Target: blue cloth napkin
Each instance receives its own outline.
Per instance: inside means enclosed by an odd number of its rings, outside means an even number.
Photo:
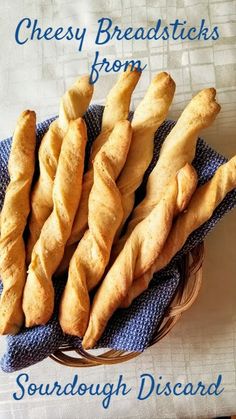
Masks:
[[[228,194],[215,211],[211,219],[194,232],[191,235],[184,246],[165,269],[155,274],[148,290],[135,300],[129,309],[120,309],[114,314],[97,346],[130,351],[143,351],[149,344],[155,332],[162,322],[166,310],[173,298],[181,277],[180,263],[184,254],[188,252],[201,242],[218,221],[230,210],[236,206],[236,189]],[[58,304],[67,278],[54,279],[55,295],[55,309],[52,319],[44,326],[39,326],[28,329],[24,328],[15,336],[7,336],[7,349],[1,360],[1,369],[6,372],[12,372],[24,368],[40,361],[47,357],[66,342],[78,347],[82,344],[80,339],[63,334],[57,320]],[[199,184],[203,184],[212,177],[217,168],[227,160],[208,146],[203,140],[198,139],[196,154],[193,164],[199,175]],[[153,159],[146,173],[142,184],[136,194],[136,201],[139,202],[145,194],[145,183],[158,158],[161,145],[167,135],[174,125],[173,121],[165,121],[155,134],[155,147]],[[94,105],[89,108],[85,116],[88,129],[88,143],[86,153],[86,161],[87,163],[90,148],[93,141],[100,131],[103,106]],[[6,187],[9,181],[7,165],[11,143],[11,138],[0,142],[0,205],[2,205]],[[37,139],[39,143],[53,118],[37,125]]]

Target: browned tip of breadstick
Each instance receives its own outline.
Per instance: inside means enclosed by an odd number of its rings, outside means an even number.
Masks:
[[[24,111],[20,114],[20,115],[19,119],[23,117],[23,118],[29,116],[27,117],[32,117],[33,119],[33,116],[36,120],[36,115],[35,111],[30,110],[26,110]]]
[[[94,88],[92,84],[90,84],[88,75],[85,75],[78,78],[72,86],[68,89],[60,100],[59,116],[58,120],[59,126],[65,133],[67,131],[70,120],[74,120],[83,115],[86,111],[88,107],[92,97]]]
[[[128,118],[130,103],[132,94],[139,80],[141,73],[135,68],[132,70],[131,66],[129,66],[126,71],[125,71],[119,76],[117,81],[108,94],[107,97],[102,120],[102,131],[109,129],[109,130],[113,129],[116,122],[123,120]]]
[[[132,83],[133,89],[135,88],[139,80],[142,73],[136,68],[129,65],[127,69],[121,74],[119,78],[119,82],[121,82],[122,80],[123,85],[123,89],[130,89],[130,83]]]
[[[146,127],[150,127],[154,126],[156,131],[156,122],[159,119],[160,111],[163,115],[163,108],[165,111],[165,117],[174,96],[175,90],[175,82],[167,72],[162,72],[154,76],[143,99],[138,106],[134,113],[132,124],[133,128]]]
[[[85,74],[80,77],[75,81],[74,85],[79,88],[84,92],[84,95],[90,95],[92,96],[94,89],[94,85],[90,83],[90,79],[89,75]],[[73,86],[72,87],[73,89]]]
[[[21,125],[27,123],[29,126],[30,127],[35,125],[36,119],[36,113],[34,111],[30,110],[26,110],[22,112],[18,118],[17,123],[17,125]],[[17,130],[17,127],[16,128]]]
[[[169,95],[173,96],[175,89],[176,86],[174,81],[169,74],[165,72],[161,72],[154,76],[148,89],[148,92],[155,94],[155,90],[153,90],[156,85],[158,88],[159,94]]]
[[[196,95],[193,98],[189,104],[183,112],[183,116],[188,116],[190,111],[193,116],[192,121],[192,125],[195,125],[197,129],[200,124],[202,128],[206,128],[213,122],[217,115],[220,111],[221,107],[216,100],[216,90],[213,88],[207,88],[202,90]]]

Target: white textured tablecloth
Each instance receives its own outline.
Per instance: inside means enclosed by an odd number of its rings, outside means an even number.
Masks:
[[[208,129],[203,136],[218,151],[230,157],[236,152],[235,136],[236,126],[236,1],[208,0],[95,0],[91,1],[59,0],[17,0],[13,1],[1,0],[0,7],[0,138],[8,137],[12,132],[18,115],[24,108],[31,108],[36,110],[39,121],[58,112],[58,99],[78,75],[89,71],[94,55],[93,36],[99,18],[108,16],[122,26],[152,26],[159,17],[167,23],[176,19],[186,19],[190,26],[197,26],[200,19],[205,18],[208,25],[219,27],[220,39],[216,41],[198,42],[177,41],[139,42],[114,42],[100,49],[101,54],[112,59],[137,58],[148,64],[134,94],[133,108],[143,95],[153,74],[166,69],[176,81],[177,89],[170,116],[176,119],[193,94],[201,88],[216,86],[222,110],[212,128]],[[206,250],[203,285],[196,303],[183,317],[170,334],[159,343],[134,360],[120,365],[77,370],[61,366],[48,359],[24,371],[29,374],[31,382],[42,383],[59,381],[65,384],[78,372],[80,382],[93,383],[115,382],[122,373],[128,386],[138,390],[140,374],[149,372],[157,379],[161,375],[165,381],[178,382],[196,382],[200,380],[211,383],[222,373],[224,392],[218,397],[185,396],[151,397],[144,401],[137,401],[135,391],[130,392],[126,397],[113,397],[109,409],[102,409],[100,397],[55,397],[41,398],[37,396],[16,402],[11,395],[17,389],[15,380],[19,373],[8,375],[0,372],[0,419],[36,419],[133,418],[205,418],[236,413],[236,313],[235,309],[236,293],[236,260],[235,255],[236,233],[236,211],[225,217],[206,240]],[[36,18],[44,28],[51,26],[87,26],[89,33],[84,51],[78,53],[74,42],[39,41],[29,42],[23,46],[17,45],[14,38],[16,25],[22,17]],[[101,76],[95,87],[94,101],[102,103],[117,75]],[[0,338],[0,353],[4,352],[4,338]]]

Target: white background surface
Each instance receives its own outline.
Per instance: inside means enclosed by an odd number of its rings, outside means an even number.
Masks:
[[[93,59],[93,33],[97,20],[103,16],[110,16],[115,23],[123,26],[152,26],[159,17],[168,22],[177,18],[186,19],[190,26],[197,25],[201,18],[205,18],[207,24],[220,27],[220,39],[215,42],[165,42],[113,43],[100,50],[103,55],[112,58],[138,58],[148,65],[134,94],[133,107],[140,100],[153,74],[162,70],[168,70],[176,81],[177,89],[175,98],[169,117],[175,119],[195,92],[204,87],[216,86],[222,110],[213,127],[207,130],[203,136],[212,146],[229,157],[235,154],[236,106],[235,92],[236,88],[236,5],[235,1],[173,0],[104,0],[82,1],[44,0],[38,1],[28,0],[0,1],[0,60],[0,139],[12,134],[17,116],[24,108],[36,109],[38,121],[57,113],[59,98],[77,75],[88,71]],[[165,339],[134,360],[120,365],[77,370],[60,366],[48,359],[26,370],[32,382],[43,383],[59,381],[65,384],[78,372],[80,382],[91,383],[117,382],[119,374],[123,374],[125,383],[134,389],[126,398],[114,397],[108,410],[103,410],[99,397],[79,399],[74,397],[27,398],[17,402],[11,397],[16,388],[15,381],[18,373],[8,374],[0,373],[0,419],[40,418],[61,419],[106,418],[204,418],[236,413],[236,314],[235,310],[236,292],[235,280],[236,274],[235,246],[236,240],[236,211],[225,217],[206,240],[206,250],[203,285],[197,301]],[[141,402],[136,400],[140,374],[149,372],[157,378],[162,375],[164,381],[179,382],[213,382],[219,374],[223,375],[224,393],[218,397],[153,397]],[[86,47],[82,53],[78,53],[74,42],[36,41],[20,46],[15,43],[14,36],[16,25],[22,17],[37,18],[42,26],[87,26],[89,33]],[[116,76],[112,74],[100,78],[95,87],[94,101],[103,103],[105,97]],[[0,352],[4,352],[4,338],[0,338]]]

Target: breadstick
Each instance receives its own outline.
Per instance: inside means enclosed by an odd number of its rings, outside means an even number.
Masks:
[[[72,257],[69,268],[68,280],[61,301],[59,315],[59,322],[64,332],[73,335],[83,336],[87,325],[89,313],[89,290],[95,287],[102,277],[109,260],[112,243],[116,232],[122,220],[123,215],[123,211],[120,194],[115,182],[125,162],[130,144],[131,138],[131,127],[129,121],[125,120],[117,123],[114,128],[108,140],[96,155],[94,163],[94,181],[89,198],[88,229],[79,243]]]
[[[236,155],[227,163],[221,166],[216,172],[212,179],[204,185],[198,188],[191,200],[186,212],[178,216],[177,220],[174,225],[166,242],[165,245],[160,254],[156,259],[151,267],[146,273],[135,280],[126,297],[122,303],[122,307],[128,307],[134,299],[144,291],[148,286],[152,278],[154,273],[165,267],[182,247],[190,234],[205,222],[210,219],[215,209],[229,192],[236,187]]]
[[[135,208],[125,234],[115,245],[112,254],[112,260],[114,260],[123,247],[127,239],[137,224],[147,216],[155,205],[159,202],[168,184],[176,175],[177,171],[187,163],[191,163],[195,155],[196,143],[201,130],[209,126],[214,120],[220,110],[220,106],[216,103],[215,99],[216,91],[212,87],[201,91],[192,99],[183,112],[175,125],[166,138],[162,146],[159,159],[148,179],[146,190],[146,195],[142,202]]]
[[[197,180],[196,172],[190,165],[186,164],[184,168],[179,171],[177,175],[168,187],[164,196],[145,219],[137,225],[128,239],[123,249],[110,269],[107,274],[95,296],[92,307],[88,327],[83,340],[83,347],[88,348],[93,347],[96,341],[100,338],[109,319],[122,302],[136,277],[138,277],[150,267],[162,248],[169,233],[174,215],[177,211],[180,212],[189,200],[194,189],[196,188]]]
[[[93,172],[92,163],[97,153],[105,142],[107,141],[112,130],[117,122],[128,118],[130,103],[132,94],[139,80],[141,74],[137,69],[131,70],[130,66],[126,71],[122,73],[117,82],[108,94],[103,114],[101,134],[95,140],[92,147],[90,159],[90,168],[85,175],[83,181],[83,187],[81,200],[75,219],[71,235],[68,241],[68,244],[72,244],[79,241],[87,228],[88,220],[88,199],[93,183]]]
[[[10,178],[10,182],[6,191],[1,217],[0,259],[0,273],[3,284],[3,291],[0,300],[0,334],[14,334],[18,332],[24,321],[24,316],[22,308],[22,298],[23,290],[26,278],[25,253],[25,247],[23,238],[23,234],[30,209],[30,190],[35,164],[35,148],[36,140],[35,129],[36,119],[35,112],[27,110],[20,115],[13,137],[8,166]]]
[[[131,212],[134,205],[135,192],[142,182],[143,176],[151,161],[153,156],[154,135],[156,131],[165,119],[173,98],[175,90],[175,83],[167,73],[163,72],[154,77],[150,85],[144,98],[136,109],[132,122],[133,134],[131,144],[126,163],[118,180],[117,184],[121,193],[124,212],[123,220],[116,237],[118,238],[124,224]]]
[[[139,105],[134,113],[132,124],[133,131],[132,140],[126,163],[118,180],[119,189],[122,195],[122,202],[124,210],[124,215],[123,219],[125,220],[133,204],[134,192],[141,182],[144,173],[151,160],[153,153],[153,145],[154,133],[164,120],[174,95],[175,87],[175,83],[167,73],[159,73],[152,81],[144,98]],[[80,211],[83,207],[82,201],[73,226],[73,231],[68,243],[71,244],[80,239],[79,230],[83,232],[86,230],[78,227],[80,223],[84,225],[84,219],[86,219]],[[85,185],[85,189],[89,190],[86,184],[91,184],[88,172],[84,178]],[[88,202],[88,195],[85,200]],[[110,105],[107,109],[111,109]],[[114,102],[114,107],[117,105]],[[123,220],[122,225],[125,224]]]
[[[34,187],[31,198],[31,211],[29,223],[29,236],[27,246],[27,263],[30,264],[32,249],[40,234],[42,227],[52,210],[53,205],[52,194],[53,184],[56,172],[62,141],[67,131],[70,120],[74,120],[83,115],[86,111],[92,98],[93,90],[93,86],[89,82],[89,76],[81,76],[74,84],[63,96],[60,103],[59,116],[50,126],[42,140],[39,150],[39,163],[40,173],[39,178]]]
[[[63,141],[53,188],[53,210],[43,226],[40,236],[33,249],[31,262],[28,269],[28,274],[25,286],[23,298],[23,308],[25,315],[25,322],[27,327],[46,323],[50,318],[53,312],[54,304],[54,291],[51,278],[58,266],[63,256],[64,248],[70,234],[75,214],[79,203],[84,165],[84,160],[86,140],[86,126],[83,120],[80,118],[69,123],[69,128]]]
[[[117,122],[128,118],[128,115],[130,106],[131,96],[139,80],[141,73],[137,68],[132,69],[132,66],[129,66],[119,77],[117,82],[110,91],[107,98],[103,114],[102,123],[102,130],[112,130]]]
[[[109,93],[106,102],[104,109],[102,120],[101,134],[96,139],[93,144],[89,161],[89,167],[83,178],[83,183],[80,203],[74,222],[71,234],[67,244],[62,262],[57,273],[63,272],[68,268],[69,262],[77,246],[78,241],[80,240],[87,228],[88,222],[88,202],[89,196],[93,183],[93,168],[92,163],[97,153],[105,142],[107,141],[112,130],[117,122],[128,118],[131,98],[133,92],[139,80],[141,73],[136,69],[132,70],[130,66],[128,69],[120,75],[116,83]]]

